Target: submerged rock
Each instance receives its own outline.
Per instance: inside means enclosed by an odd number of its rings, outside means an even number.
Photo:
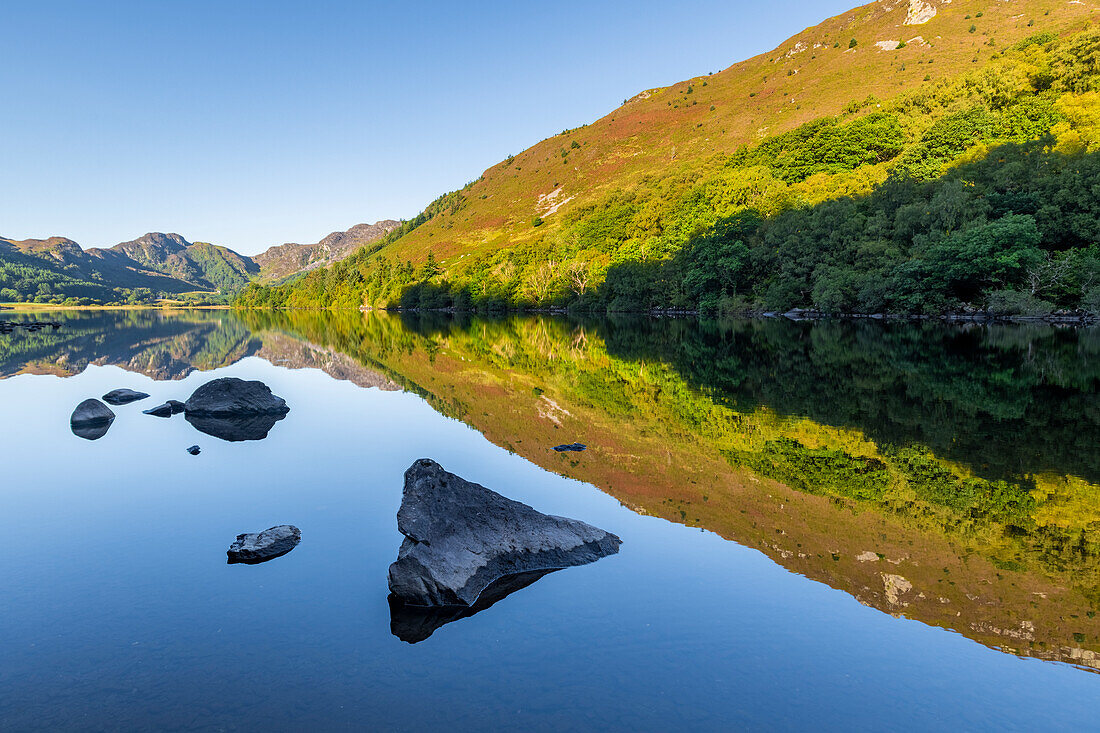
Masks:
[[[148,398],[149,394],[128,389],[115,389],[104,395],[102,399],[109,404],[117,406],[126,404]]]
[[[398,559],[389,568],[389,590],[402,604],[416,606],[473,606],[489,585],[509,576],[582,565],[617,552],[621,541],[617,536],[577,520],[547,515],[448,472],[431,459],[419,459],[406,471],[402,503],[398,513],[398,529],[404,536]]]
[[[301,534],[299,529],[291,525],[279,525],[259,533],[239,534],[227,552],[229,564],[241,563],[248,564],[256,564],[270,560],[288,553],[300,542]]]
[[[201,448],[197,445],[193,445],[185,449],[189,454],[193,456],[197,455],[201,452]]]
[[[232,377],[227,377],[214,380],[198,388],[184,404],[185,414],[201,416],[250,415],[285,415],[289,410],[285,400],[272,394],[270,387],[259,381],[247,381]]]
[[[115,413],[98,399],[90,398],[80,403],[71,414],[70,423],[73,434],[84,439],[91,440],[99,439],[106,434],[115,418]]]
[[[552,449],[558,452],[567,452],[565,451],[580,452],[585,451],[587,447],[585,444],[577,443],[570,444],[565,444],[556,446]]]

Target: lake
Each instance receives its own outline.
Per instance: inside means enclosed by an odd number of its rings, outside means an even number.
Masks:
[[[58,319],[60,328],[0,335],[4,550],[0,555],[0,728],[7,730],[589,729],[1064,730],[1093,727],[1100,687],[1100,331],[1047,326],[527,317],[477,318],[446,315],[138,310],[2,314],[8,320]],[[619,554],[544,576],[474,615],[429,623],[411,643],[387,600],[387,570],[402,540],[396,525],[404,469],[421,457],[541,511],[587,521],[622,538]],[[263,381],[291,407],[264,439],[229,442],[198,431],[181,416],[161,420],[140,412],[225,375]],[[225,563],[234,536],[281,524],[300,527],[302,542],[286,556],[256,566]],[[151,398],[120,407],[106,435],[91,441],[72,433],[67,418],[80,401],[123,387],[149,392]],[[551,447],[578,440],[587,451],[557,453]]]

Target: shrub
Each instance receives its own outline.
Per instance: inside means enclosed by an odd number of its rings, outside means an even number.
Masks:
[[[989,293],[987,307],[989,313],[1000,316],[1039,316],[1049,314],[1055,309],[1052,303],[1035,297],[1025,292],[1010,290],[999,290]]]

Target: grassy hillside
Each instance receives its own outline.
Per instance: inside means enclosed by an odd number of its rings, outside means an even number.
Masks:
[[[708,75],[637,94],[612,113],[589,125],[554,136],[504,161],[461,190],[435,202],[416,225],[365,249],[340,265],[277,290],[247,290],[241,304],[306,307],[367,305],[446,306],[570,306],[629,309],[660,307],[723,308],[812,306],[828,310],[895,310],[931,312],[969,304],[1015,310],[1086,304],[1095,256],[1078,256],[1097,240],[1086,225],[1072,241],[1056,241],[1050,218],[1037,217],[1036,200],[1013,201],[1001,175],[1038,160],[1057,169],[1047,192],[1071,188],[1079,164],[1095,168],[1088,151],[1100,135],[1096,120],[1098,39],[1088,5],[1044,0],[926,2],[873,2],[806,30],[770,52]],[[1021,246],[1009,267],[988,282],[964,273],[943,283],[925,276],[945,260],[966,259],[975,247],[995,256],[1008,237]],[[960,162],[987,163],[985,188],[970,192],[968,180],[941,178]],[[1063,220],[1096,217],[1076,196],[1054,198]],[[823,244],[784,253],[791,232],[810,231]],[[879,194],[859,212],[834,210],[828,202],[865,197]],[[912,208],[891,231],[876,230],[867,223],[897,217],[904,206]],[[917,209],[948,213],[937,222],[914,221]],[[891,292],[864,293],[868,285],[887,280]],[[1052,284],[1050,274],[1070,269],[1074,276]],[[953,241],[969,227],[994,227]],[[1002,143],[1019,147],[1005,153],[989,154]],[[997,195],[998,207],[973,205]],[[837,220],[848,222],[848,232],[834,233]],[[1031,288],[1028,278],[1048,281]]]

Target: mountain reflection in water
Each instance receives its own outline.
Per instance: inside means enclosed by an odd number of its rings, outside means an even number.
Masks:
[[[1100,669],[1100,399],[1100,331],[1043,326],[759,321],[708,322],[634,318],[590,320],[513,317],[496,319],[407,314],[129,311],[62,314],[59,331],[18,332],[0,340],[0,377],[23,373],[76,374],[89,364],[112,364],[159,379],[178,379],[195,369],[212,369],[253,355],[287,368],[316,368],[355,384],[415,392],[441,413],[468,423],[495,443],[549,470],[592,484],[637,512],[704,529],[760,551],[790,570],[849,593],[866,605],[956,631],[1002,651]],[[410,642],[424,639],[442,625],[477,612],[414,614],[397,608],[391,616],[393,634]],[[576,439],[588,445],[585,453],[555,453],[552,447]]]

